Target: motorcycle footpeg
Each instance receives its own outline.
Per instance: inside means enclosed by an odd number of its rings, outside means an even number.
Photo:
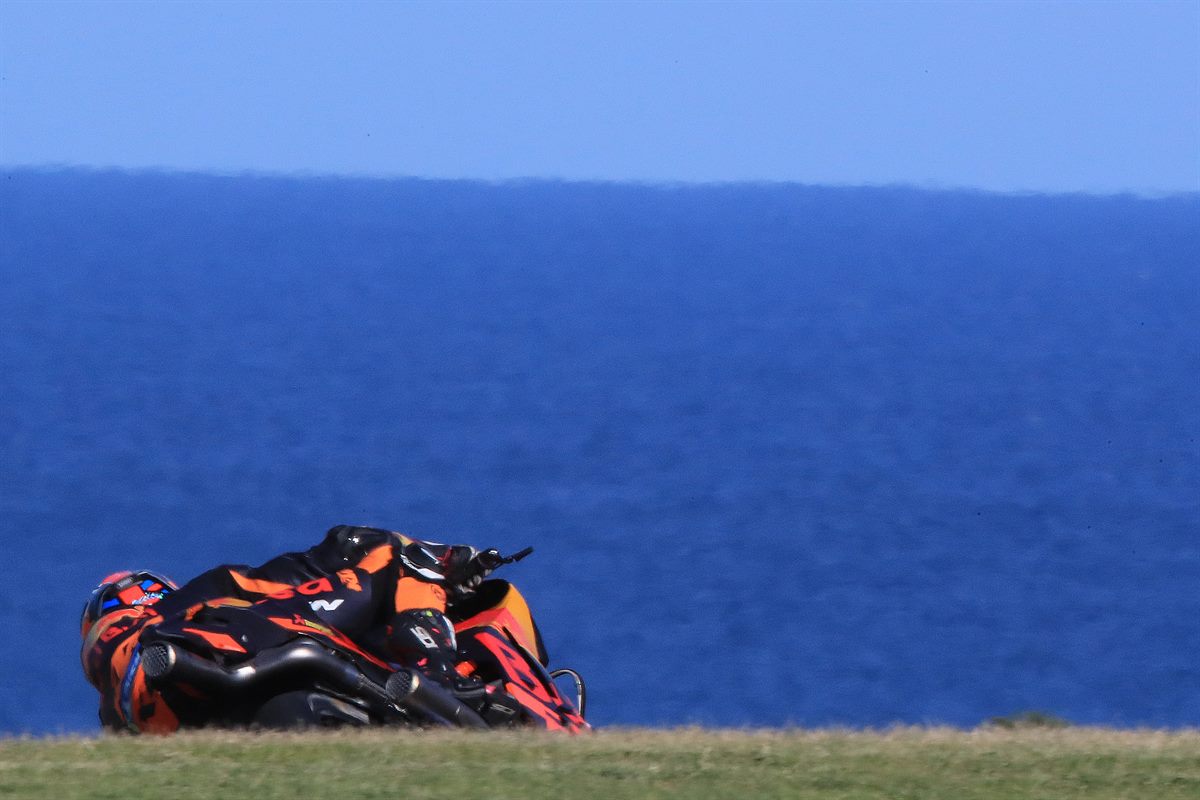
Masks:
[[[519,724],[522,719],[522,707],[516,699],[506,692],[499,690],[489,693],[480,710],[481,715],[491,728],[509,727]]]

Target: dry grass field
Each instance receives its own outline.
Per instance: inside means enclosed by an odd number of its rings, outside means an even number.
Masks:
[[[364,731],[269,734],[203,732],[164,737],[110,736],[0,739],[0,797],[41,798],[254,798],[602,798],[789,798],[893,798],[968,800],[1141,798],[1159,800],[1200,798],[1200,731],[1125,731],[1081,727],[1012,729],[990,726],[968,731],[938,728],[900,728],[884,731],[792,730],[778,731],[605,729],[589,736],[571,737],[524,733],[481,734],[419,731]]]

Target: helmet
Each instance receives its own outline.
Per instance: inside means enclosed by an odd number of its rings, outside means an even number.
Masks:
[[[179,587],[168,578],[146,570],[131,571],[127,570],[114,573],[104,578],[93,591],[81,614],[81,637],[86,638],[95,623],[105,616],[116,611],[154,604]]]

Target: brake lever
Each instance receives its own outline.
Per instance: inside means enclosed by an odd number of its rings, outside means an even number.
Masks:
[[[482,566],[489,570],[493,570],[502,565],[514,563],[523,559],[533,552],[533,547],[531,546],[509,556],[502,556],[498,550],[494,548],[481,552],[476,558]]]

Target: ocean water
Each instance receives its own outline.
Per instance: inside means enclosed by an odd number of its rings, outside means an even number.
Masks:
[[[555,662],[584,672],[596,724],[878,725],[895,722],[968,724],[1033,708],[1087,724],[1182,726],[1200,722],[1200,197],[997,196],[982,193],[764,185],[665,187],[601,184],[437,182],[7,170],[0,185],[0,533],[6,578],[0,589],[0,731],[94,730],[96,697],[78,667],[78,611],[95,581],[116,567],[151,566],[182,580],[218,562],[254,562],[311,544],[336,522],[379,524],[419,536],[537,552],[506,572],[530,597]]]

